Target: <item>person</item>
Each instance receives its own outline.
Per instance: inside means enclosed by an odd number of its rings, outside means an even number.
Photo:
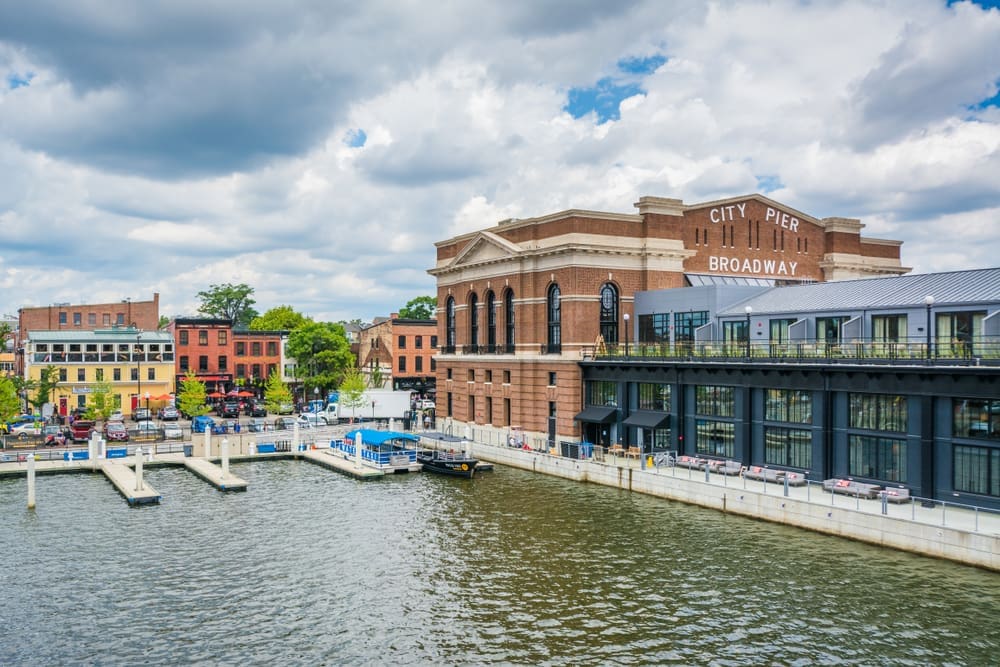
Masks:
[[[430,420],[430,415],[425,413],[423,418],[425,431],[426,429],[427,431],[430,427],[431,419]]]

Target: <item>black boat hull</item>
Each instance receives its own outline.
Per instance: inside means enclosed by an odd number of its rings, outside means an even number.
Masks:
[[[472,478],[476,469],[478,461],[472,458],[461,456],[448,456],[447,458],[434,455],[418,455],[417,460],[422,464],[425,471],[447,475],[468,478]]]

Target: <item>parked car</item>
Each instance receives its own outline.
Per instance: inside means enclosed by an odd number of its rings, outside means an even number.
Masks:
[[[71,437],[74,442],[85,442],[90,439],[91,435],[95,430],[96,422],[89,420],[77,419],[70,427],[71,433]]]
[[[267,409],[265,403],[258,401],[250,401],[246,406],[246,415],[253,417],[267,417]]]
[[[68,429],[62,427],[57,425],[48,425],[42,428],[42,435],[44,439],[43,444],[49,446],[64,446],[69,438]]]
[[[121,410],[115,410],[108,416],[108,421],[124,421],[124,416]]]
[[[248,422],[247,426],[247,430],[251,432],[262,432],[268,430],[268,424],[264,418],[253,418]]]
[[[155,438],[159,435],[159,427],[153,422],[148,420],[144,420],[136,423],[132,430],[133,436],[140,439],[147,440]]]
[[[219,412],[219,415],[224,418],[235,418],[239,416],[240,409],[238,401],[226,401],[222,406]]]
[[[16,436],[18,439],[23,440],[33,436],[38,436],[42,430],[40,422],[26,421],[15,425],[9,429],[9,433]]]
[[[179,419],[179,412],[175,406],[165,406],[159,410],[159,418],[164,421],[175,421]]]
[[[291,403],[289,402],[279,403],[278,412],[279,415],[290,415],[294,413],[296,407]]]
[[[163,424],[163,437],[166,439],[183,439],[183,431],[180,425],[175,422]]]
[[[289,430],[293,429],[297,419],[293,417],[279,417],[275,419],[274,426],[275,430]]]
[[[215,420],[211,417],[207,415],[201,415],[193,418],[191,424],[192,433],[203,433],[207,430],[211,431],[215,424]]]
[[[302,413],[297,420],[300,426],[304,428],[326,426],[327,424],[327,418],[323,415],[312,413]]]
[[[123,423],[118,421],[109,421],[104,424],[103,433],[105,440],[112,441],[129,441],[129,434],[127,429]]]
[[[151,413],[149,409],[140,407],[135,409],[132,414],[132,420],[137,422],[151,419]]]

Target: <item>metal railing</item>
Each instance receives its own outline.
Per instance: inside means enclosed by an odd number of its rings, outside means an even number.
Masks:
[[[995,337],[983,337],[966,341],[933,342],[928,346],[927,341],[905,340],[891,342],[858,340],[835,342],[816,340],[775,343],[757,341],[669,343],[656,343],[608,344],[584,348],[583,357],[590,360],[632,360],[641,361],[660,360],[711,361],[755,361],[773,363],[839,363],[963,365],[1000,365],[1000,340]]]

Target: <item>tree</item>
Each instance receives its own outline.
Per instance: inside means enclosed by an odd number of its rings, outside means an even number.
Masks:
[[[307,396],[311,388],[329,389],[339,386],[347,370],[354,367],[355,362],[343,326],[335,323],[309,321],[290,333],[286,349],[288,355],[296,360],[296,375],[304,380]]]
[[[158,322],[158,329],[163,329],[170,323],[170,318],[164,315],[161,315]]]
[[[87,418],[96,418],[102,420],[107,420],[112,411],[121,407],[117,404],[117,394],[113,394],[113,388],[111,383],[106,381],[102,381],[91,384],[91,396],[92,402],[88,404]]]
[[[265,404],[269,412],[274,413],[278,413],[281,405],[293,403],[293,398],[290,389],[282,380],[276,368],[267,379],[264,394]]]
[[[59,369],[52,364],[41,369],[40,376],[40,380],[36,386],[37,390],[34,398],[29,398],[29,403],[40,411],[45,404],[50,402],[50,397],[52,393],[57,386],[59,381]]]
[[[10,378],[4,377],[0,377],[0,423],[5,423],[21,412],[21,405],[17,389],[14,382]]]
[[[209,290],[198,292],[197,296],[203,301],[197,312],[207,316],[230,319],[234,326],[248,326],[253,319],[258,316],[258,312],[252,307],[256,302],[252,297],[254,289],[245,284],[234,285],[228,283],[220,285],[211,285]]]
[[[178,394],[177,399],[177,404],[180,411],[185,415],[191,418],[206,414],[212,409],[206,403],[206,389],[204,383],[198,380],[194,374],[190,371],[181,382],[181,390]]]
[[[407,319],[428,320],[435,319],[436,315],[437,301],[436,297],[428,296],[419,296],[409,301],[399,312],[399,317]]]
[[[358,408],[364,407],[366,401],[364,397],[365,383],[364,377],[357,368],[352,368],[347,370],[339,387],[339,403],[342,409],[347,408],[351,409],[351,421]]]
[[[250,330],[267,331],[293,331],[312,319],[297,312],[290,305],[280,305],[269,310],[262,315],[255,317],[249,324]]]

